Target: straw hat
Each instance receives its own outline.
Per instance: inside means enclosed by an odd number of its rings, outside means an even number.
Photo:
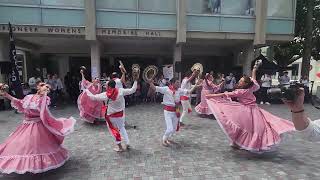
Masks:
[[[143,76],[142,77],[144,81],[148,82],[155,78],[158,73],[158,68],[156,66],[152,65],[151,65],[147,67],[146,67],[143,72]]]

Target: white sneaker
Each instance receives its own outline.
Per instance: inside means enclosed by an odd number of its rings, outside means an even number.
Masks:
[[[267,105],[272,105],[268,102],[264,103]]]
[[[260,102],[260,105],[263,105],[264,103],[265,102]]]

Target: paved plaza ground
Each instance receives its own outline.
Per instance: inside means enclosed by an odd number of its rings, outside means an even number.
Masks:
[[[307,142],[294,134],[281,144],[277,152],[261,155],[254,155],[241,151],[234,151],[229,147],[227,138],[215,120],[202,118],[193,114],[186,127],[175,136],[177,144],[170,148],[163,147],[159,143],[165,129],[162,106],[158,104],[149,104],[129,107],[126,111],[126,115],[129,125],[137,125],[138,129],[128,128],[129,137],[133,148],[130,152],[116,153],[112,150],[114,142],[105,125],[91,125],[78,120],[74,133],[66,138],[64,144],[70,151],[71,159],[61,168],[38,175],[0,175],[0,180],[69,180],[73,179],[77,180],[132,179],[136,180],[145,179],[239,179],[247,180],[254,179],[320,179],[320,144]],[[21,121],[21,115],[17,115],[12,111],[0,111],[0,142],[4,141],[7,136],[12,132]],[[78,110],[75,106],[66,106],[53,110],[54,116],[73,116],[79,120]],[[271,106],[261,106],[265,109],[284,118],[290,118],[290,113],[284,105],[273,105]],[[312,119],[320,118],[320,111],[308,106],[307,111]]]

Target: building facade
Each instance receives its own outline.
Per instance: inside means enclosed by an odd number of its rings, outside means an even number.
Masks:
[[[22,74],[25,81],[28,77],[57,72],[61,77],[70,71],[78,71],[81,64],[90,67],[91,76],[100,76],[102,72],[112,72],[118,65],[116,61],[120,59],[128,66],[133,63],[140,63],[142,67],[151,64],[160,66],[167,64],[182,64],[183,71],[189,68],[194,62],[204,63],[206,71],[212,70],[222,72],[238,71],[249,74],[251,62],[254,58],[254,48],[263,46],[268,44],[286,42],[293,39],[295,19],[296,0],[67,0],[0,0],[0,61],[8,61],[8,22],[12,23],[17,46],[26,55]]]

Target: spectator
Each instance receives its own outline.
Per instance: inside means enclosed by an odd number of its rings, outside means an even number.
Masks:
[[[78,96],[80,93],[79,81],[80,81],[76,76],[72,75],[71,78],[70,92],[70,96],[72,100],[72,101],[76,103],[77,101]]]
[[[137,87],[137,89],[135,93],[134,94],[134,102],[137,103],[141,103],[142,98],[141,97],[141,79],[140,79],[136,82],[138,82]]]
[[[70,72],[67,72],[66,76],[64,78],[64,84],[66,88],[66,91],[69,95],[71,97],[70,93],[71,93],[70,89],[71,85],[71,76]]]
[[[24,96],[31,94],[31,90],[28,84],[26,83],[24,83],[23,86],[23,92]]]
[[[57,74],[54,74],[53,78],[56,83],[56,96],[57,100],[62,99],[63,97],[63,84],[61,80],[58,76]]]
[[[167,80],[165,79],[163,74],[160,75],[160,76],[157,84],[161,87],[163,87],[167,85]]]
[[[35,77],[31,76],[33,77],[29,78],[28,83],[31,90],[31,93],[34,94],[37,92],[36,84],[36,80]]]
[[[272,84],[272,79],[270,75],[266,73],[261,77],[261,90],[260,88],[261,99],[260,104],[264,104],[265,103],[266,105],[270,105],[269,100],[267,93],[268,89],[270,89]]]
[[[280,85],[289,85],[290,83],[290,77],[288,76],[288,72],[285,71],[282,76],[280,76],[278,80]]]
[[[233,74],[234,73],[231,73],[226,77],[225,82],[226,82],[225,85],[225,90],[229,92],[233,91],[235,87],[236,83],[236,80]]]
[[[309,80],[308,76],[304,75],[306,76],[304,76],[300,79],[300,83],[303,84],[304,88],[305,96],[305,102],[308,102],[310,98],[310,93],[309,84]]]

